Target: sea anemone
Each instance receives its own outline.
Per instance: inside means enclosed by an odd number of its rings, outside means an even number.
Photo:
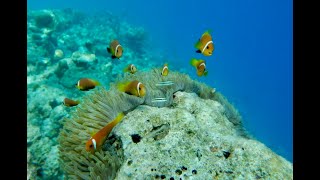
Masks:
[[[174,98],[173,94],[178,91],[194,92],[200,97],[204,99],[213,99],[225,104],[228,118],[231,118],[234,125],[241,126],[241,118],[235,109],[227,101],[223,96],[210,87],[202,83],[192,80],[188,75],[177,72],[170,72],[168,76],[164,77],[160,75],[162,69],[154,69],[149,72],[138,72],[135,74],[127,74],[118,77],[115,83],[111,83],[109,91],[102,87],[97,88],[84,97],[83,102],[78,106],[76,110],[71,113],[70,117],[64,119],[64,125],[61,131],[58,139],[59,143],[59,153],[61,165],[68,178],[75,179],[113,179],[116,175],[116,173],[123,161],[121,150],[117,144],[121,144],[120,140],[106,141],[101,149],[92,154],[85,151],[85,147],[86,141],[90,138],[92,133],[98,131],[115,118],[119,112],[127,112],[132,110],[142,104],[159,107],[171,106]],[[147,93],[143,98],[138,97],[118,91],[117,84],[122,81],[130,81],[136,79],[145,85]],[[163,98],[167,101],[152,101],[158,98]],[[170,83],[160,83],[162,86],[156,86],[160,82],[172,82]],[[125,118],[121,121],[125,121],[126,117]],[[112,133],[109,135],[112,137]]]

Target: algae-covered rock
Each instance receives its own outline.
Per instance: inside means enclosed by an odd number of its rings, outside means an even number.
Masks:
[[[64,56],[64,54],[62,50],[60,49],[56,49],[54,53],[53,58],[56,60],[62,59]]]
[[[142,105],[126,115],[120,124],[114,128],[114,132],[122,140],[125,161],[120,168],[118,173],[116,179],[120,180],[125,179],[153,179],[160,177],[179,179],[279,179],[293,179],[293,173],[292,164],[283,158],[273,152],[261,142],[238,135],[235,125],[224,115],[225,109],[219,102],[210,99],[206,100],[199,98],[196,94],[192,93],[177,92],[175,95],[175,107],[166,107],[160,108]]]
[[[27,153],[27,180],[35,180],[36,178],[36,168],[30,161],[31,155],[28,151]]]
[[[91,65],[95,62],[96,62],[96,58],[95,54],[87,53],[82,53],[78,51],[77,51],[73,53],[71,58],[72,58],[76,65],[82,67],[87,67]]]

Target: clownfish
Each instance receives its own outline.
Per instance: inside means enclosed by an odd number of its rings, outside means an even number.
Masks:
[[[211,35],[210,36],[209,31],[205,31],[207,32],[204,32],[198,42],[195,44],[195,48],[199,49],[195,52],[200,53],[201,53],[206,56],[211,56],[214,50],[214,46]]]
[[[63,104],[68,107],[70,107],[75,106],[79,104],[79,103],[78,99],[77,101],[67,98],[64,98]]]
[[[92,136],[86,143],[85,148],[87,152],[89,152],[93,153],[97,150],[100,149],[103,144],[106,140],[108,136],[114,127],[121,121],[124,116],[124,114],[123,113],[119,113],[115,119],[110,122],[104,127]]]
[[[119,44],[118,40],[113,40],[110,44],[108,48],[107,46],[107,50],[110,54],[111,52],[112,57],[111,55],[112,59],[116,58],[120,59],[119,58],[122,56],[123,50],[122,46]]]
[[[136,97],[141,97],[145,96],[146,92],[146,89],[144,85],[140,82],[136,80],[133,80],[135,81],[121,83],[117,84],[117,87],[119,91],[124,92],[128,94],[138,96]]]
[[[169,64],[165,63],[162,69],[161,74],[163,76],[167,76],[169,72],[168,65]]]
[[[191,58],[190,64],[195,67],[197,71],[197,75],[200,76],[204,75],[205,77],[208,73],[208,71],[206,69],[206,65],[205,61],[200,59],[198,60],[193,58],[192,60]]]
[[[123,71],[126,72],[131,72],[129,73],[134,74],[137,70],[137,68],[133,65],[135,64],[131,64],[129,65],[125,68],[124,69]]]
[[[76,87],[77,88],[80,90],[85,91],[87,91],[94,88],[99,85],[101,84],[97,81],[92,79],[86,78],[82,78],[77,82]]]

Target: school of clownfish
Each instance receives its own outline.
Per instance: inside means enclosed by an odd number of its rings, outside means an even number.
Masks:
[[[93,153],[102,146],[105,141],[112,130],[122,119],[124,117],[124,113],[119,113],[116,118],[111,121],[104,127],[96,133],[93,133],[90,138],[86,143],[85,148],[87,152]],[[145,96],[146,92],[146,87],[140,82],[136,80],[130,82],[118,83],[117,85],[117,89],[122,92],[139,97]],[[202,35],[200,39],[195,43],[196,52],[204,55],[205,56],[211,56],[214,50],[214,45],[209,31],[205,31]],[[98,81],[88,78],[81,78],[74,87],[82,91],[87,91],[96,87],[100,85]],[[107,52],[111,54],[111,59],[120,59],[123,53],[123,48],[120,44],[118,40],[113,40],[107,48]],[[196,69],[196,74],[199,76],[206,76],[208,73],[205,60],[192,58],[189,63]],[[66,97],[63,102],[65,106],[70,107],[77,106],[80,102],[77,100],[73,100]],[[122,70],[126,72],[133,74],[138,71],[134,64],[130,64]],[[167,76],[169,72],[168,64],[166,62],[162,68],[161,75],[163,76]],[[164,101],[160,98],[156,98],[156,101]],[[168,84],[162,84],[165,85],[169,85],[170,83],[169,81]]]

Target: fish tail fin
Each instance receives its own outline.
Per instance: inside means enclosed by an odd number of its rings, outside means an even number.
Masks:
[[[205,71],[204,74],[204,76],[207,76],[208,75],[208,71]]]
[[[190,61],[190,64],[195,67],[197,66],[198,60],[194,58],[193,57]]]
[[[118,83],[117,85],[117,89],[122,92],[125,92],[126,90],[127,85],[131,82],[125,82],[123,83]]]
[[[125,67],[124,69],[123,67],[123,72],[128,72],[129,71],[127,67]]]
[[[114,120],[115,124],[119,123],[122,119],[124,117],[124,113],[122,111],[121,114],[120,112]]]
[[[195,45],[195,48],[200,49],[201,43],[200,39],[195,43],[194,47]]]
[[[96,80],[92,80],[96,86],[98,86],[102,84],[100,82]]]

